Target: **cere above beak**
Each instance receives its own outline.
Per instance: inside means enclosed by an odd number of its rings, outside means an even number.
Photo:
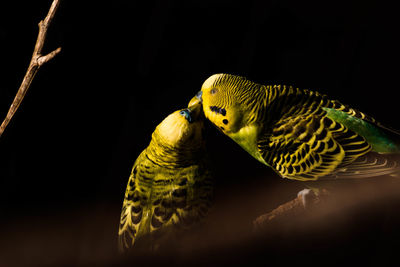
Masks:
[[[202,102],[202,96],[203,92],[201,90],[194,96],[201,102]]]
[[[193,121],[191,115],[191,110],[188,108],[182,110],[181,109],[180,114],[185,117],[186,121],[187,119],[190,124]]]

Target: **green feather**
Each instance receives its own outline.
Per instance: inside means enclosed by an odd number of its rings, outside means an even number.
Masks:
[[[365,138],[367,142],[371,145],[373,151],[381,153],[394,153],[400,151],[400,146],[393,141],[385,132],[378,127],[368,122],[350,115],[348,113],[338,110],[330,108],[322,107],[327,113],[327,117],[337,122],[342,124],[351,130],[357,133]]]

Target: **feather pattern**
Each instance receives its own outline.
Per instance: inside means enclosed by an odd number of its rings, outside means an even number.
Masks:
[[[373,118],[359,111],[317,92],[284,85],[260,85],[247,80],[245,78],[227,74],[217,74],[212,76],[203,84],[202,91],[203,108],[206,117],[214,124],[252,155],[261,162],[271,167],[282,177],[304,181],[332,177],[338,178],[376,176],[395,173],[400,170],[396,161],[400,152],[400,134],[382,125]],[[214,105],[215,101],[226,110],[226,115],[223,117],[218,114],[210,114],[207,110],[208,105]],[[222,124],[224,117],[234,124]],[[210,94],[211,87],[217,94]],[[225,97],[229,95],[229,101],[224,101]]]
[[[164,234],[186,228],[200,221],[206,214],[211,204],[213,189],[212,177],[208,167],[202,135],[202,122],[198,121],[190,123],[176,112],[165,119],[154,131],[150,144],[139,156],[135,162],[130,175],[125,194],[121,213],[119,229],[119,249],[122,251],[133,246],[136,241],[144,236],[157,237]],[[157,246],[156,240],[151,246]]]

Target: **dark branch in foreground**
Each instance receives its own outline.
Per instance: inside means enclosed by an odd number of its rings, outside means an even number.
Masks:
[[[45,19],[39,22],[39,31],[32,57],[26,73],[22,82],[5,118],[0,127],[0,137],[16,112],[28,90],[34,78],[40,67],[52,59],[61,51],[61,47],[60,47],[49,53],[45,55],[42,55],[42,50],[46,39],[47,31],[54,17],[60,2],[59,0],[54,0]]]

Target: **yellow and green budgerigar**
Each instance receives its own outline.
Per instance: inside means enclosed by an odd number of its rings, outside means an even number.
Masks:
[[[400,153],[400,134],[384,126],[371,117],[359,111],[317,92],[283,85],[263,85],[250,81],[243,77],[226,74],[214,74],[203,83],[201,90],[191,101],[189,105],[196,105],[202,103],[205,116],[221,131],[232,139],[255,158],[264,164],[271,167],[281,176],[285,178],[307,181],[311,181],[326,178],[352,177],[356,178],[378,176],[388,174],[392,175],[400,171],[399,165],[396,159]]]
[[[162,234],[191,226],[205,216],[210,206],[213,192],[212,179],[206,160],[203,133],[203,122],[201,110],[201,105],[197,105],[176,111],[168,116],[158,125],[153,133],[149,146],[139,155],[134,164],[126,190],[120,219],[119,232],[119,249],[123,251],[133,246],[135,240],[147,235],[154,237],[155,233]],[[149,244],[154,248],[157,244]]]

